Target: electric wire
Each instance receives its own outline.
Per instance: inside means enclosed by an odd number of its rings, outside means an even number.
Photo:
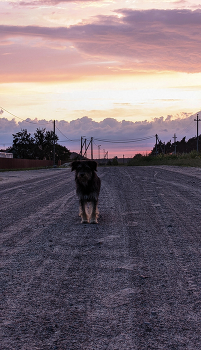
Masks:
[[[195,120],[191,120],[191,122],[185,126],[185,127],[180,130],[180,134],[181,132],[185,132],[189,131],[189,129],[189,128],[194,121]],[[194,127],[193,125],[190,129],[190,130]]]
[[[139,142],[147,140],[152,138],[156,136],[154,135],[152,136],[144,137],[136,139],[124,140],[112,140],[104,139],[94,138],[94,140],[102,142],[113,143],[128,143]]]
[[[69,138],[63,133],[62,132],[56,125],[56,128],[62,135],[63,136],[69,141],[73,142],[77,142],[81,140],[78,139],[73,139],[73,140]],[[64,141],[59,141],[62,142],[66,142]]]
[[[96,144],[93,138],[94,145],[95,144],[98,148],[99,145]]]
[[[36,124],[40,126],[41,125],[45,125],[51,122],[52,121],[48,121],[45,123],[41,123],[41,124],[34,122],[23,119],[15,115],[4,108],[0,106],[0,108],[4,111],[8,113],[16,118],[28,123],[32,124]]]

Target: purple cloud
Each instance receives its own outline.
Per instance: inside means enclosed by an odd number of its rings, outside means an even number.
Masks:
[[[201,15],[201,11],[197,10],[193,11],[184,9],[182,10],[178,9],[170,10],[156,10],[158,9],[142,10],[121,9],[114,12],[124,15],[123,22],[128,23],[144,23],[146,27],[150,25],[157,24],[161,25],[162,24],[170,27],[174,26],[178,27],[179,26],[200,25]]]
[[[191,115],[183,112],[181,115],[175,116],[168,115],[166,118],[162,117],[153,119],[152,121],[141,121],[135,122],[123,120],[119,121],[113,118],[107,118],[102,121],[98,122],[86,117],[76,119],[69,122],[64,120],[56,121],[56,132],[59,138],[59,143],[67,146],[72,151],[79,151],[80,143],[80,138],[83,134],[89,141],[91,137],[94,137],[95,147],[100,143],[102,149],[109,150],[109,154],[122,154],[130,150],[133,155],[140,149],[143,151],[149,151],[153,148],[155,140],[155,134],[157,133],[162,142],[167,142],[173,138],[175,132],[179,141],[185,136],[188,139],[195,136],[196,132],[196,124],[194,120],[197,114]],[[9,120],[5,118],[1,118],[0,129],[1,143],[3,144],[12,143],[12,133],[16,133],[22,129],[27,129],[29,133],[34,133],[37,128],[47,128],[47,130],[52,129],[52,123],[45,120],[39,120],[35,119],[33,124],[22,121]],[[147,138],[147,140],[126,144],[122,143],[118,144],[110,142],[105,142],[104,140],[116,141],[117,140],[121,141],[128,140],[139,139],[141,138]],[[68,141],[72,139],[76,141]],[[198,114],[201,115],[201,110]]]

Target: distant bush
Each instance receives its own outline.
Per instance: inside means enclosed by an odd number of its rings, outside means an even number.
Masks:
[[[143,155],[139,153],[137,154],[133,157],[133,159],[138,160],[142,159]]]
[[[119,163],[118,162],[118,158],[116,157],[114,157],[111,162],[112,167],[113,166],[117,166]]]
[[[150,155],[146,156],[140,155],[138,154],[133,157],[128,163],[129,166],[135,166],[156,165],[173,165],[188,166],[201,167],[201,152],[197,153],[196,151],[193,151],[189,153],[175,154],[162,154],[162,153],[156,156],[150,154]]]

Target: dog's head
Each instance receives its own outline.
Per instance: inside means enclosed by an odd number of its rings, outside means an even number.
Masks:
[[[93,175],[94,172],[97,171],[97,164],[95,161],[89,160],[86,161],[82,160],[84,161],[73,161],[71,164],[71,171],[76,171],[76,180],[77,180],[84,185],[85,185],[92,179]]]

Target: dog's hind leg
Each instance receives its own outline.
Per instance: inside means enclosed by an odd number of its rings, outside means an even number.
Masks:
[[[97,203],[98,203],[97,201],[93,201],[92,204],[92,212],[90,220],[90,223],[95,224],[97,224],[98,223],[97,218],[98,214]]]
[[[85,208],[86,202],[84,200],[80,200],[80,215],[82,219],[81,223],[88,223],[88,217],[86,211],[86,206]]]

